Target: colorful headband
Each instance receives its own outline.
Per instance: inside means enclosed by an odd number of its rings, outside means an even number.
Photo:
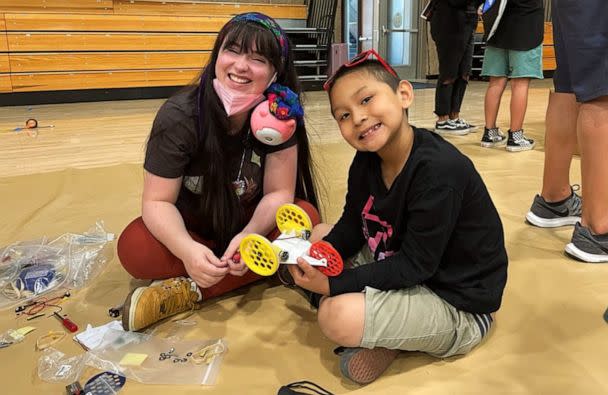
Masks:
[[[275,37],[281,50],[281,61],[284,66],[288,55],[288,41],[284,32],[276,22],[275,20],[261,13],[255,12],[251,12],[237,15],[229,22],[246,21],[254,22],[269,30]]]
[[[299,96],[289,88],[283,85],[274,82],[267,90],[267,98],[269,102],[269,110],[277,119],[284,120],[295,118],[300,122],[304,114],[303,109],[299,101]]]

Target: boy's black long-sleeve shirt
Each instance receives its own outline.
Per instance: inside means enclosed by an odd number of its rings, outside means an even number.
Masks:
[[[369,246],[377,262],[345,270],[341,275],[329,279],[331,295],[361,291],[367,286],[382,290],[403,289],[422,283],[457,309],[474,313],[491,313],[499,308],[507,276],[507,260],[502,225],[496,209],[480,176],[469,159],[441,137],[426,130],[413,127],[414,139],[410,155],[404,167],[388,191],[382,179],[379,157],[375,153],[357,152],[349,171],[347,196],[342,216],[325,239],[332,244],[344,259],[354,256],[365,244]]]

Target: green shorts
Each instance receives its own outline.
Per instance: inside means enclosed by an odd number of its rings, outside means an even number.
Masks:
[[[542,44],[537,47],[526,51],[507,50],[486,45],[481,74],[483,76],[517,78],[528,78],[543,79],[542,60]]]
[[[366,348],[384,347],[385,348],[424,352],[436,357],[443,358],[467,353],[480,343],[492,326],[493,318],[488,314],[474,314],[456,309],[423,284],[404,289],[382,291],[369,287],[365,287],[365,315],[363,336],[360,346]],[[364,248],[356,257],[349,262],[353,267],[370,262],[371,254],[368,248]]]

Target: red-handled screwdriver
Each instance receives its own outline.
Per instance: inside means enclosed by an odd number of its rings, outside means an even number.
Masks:
[[[63,326],[71,332],[75,332],[78,331],[78,326],[72,321],[67,318],[61,316],[61,315],[56,312],[52,313],[62,322]]]

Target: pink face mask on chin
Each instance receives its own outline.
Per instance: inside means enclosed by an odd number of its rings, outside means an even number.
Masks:
[[[234,89],[227,87],[216,78],[213,81],[213,85],[216,92],[221,101],[228,116],[230,116],[248,111],[264,100],[265,96],[261,93],[258,94],[254,93],[244,93]]]

